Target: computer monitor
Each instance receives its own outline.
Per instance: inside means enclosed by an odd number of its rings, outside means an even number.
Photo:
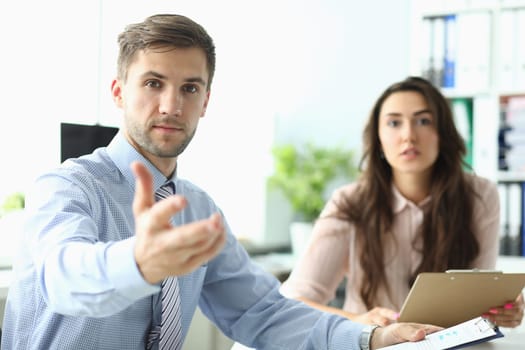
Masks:
[[[90,153],[100,147],[107,146],[118,131],[118,128],[98,125],[88,125],[68,123],[61,123],[61,162],[62,162],[69,158],[75,158]]]

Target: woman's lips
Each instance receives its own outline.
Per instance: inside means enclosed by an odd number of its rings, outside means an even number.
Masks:
[[[416,157],[419,155],[419,151],[413,148],[409,148],[411,149],[404,150],[401,154],[402,157],[411,159]]]

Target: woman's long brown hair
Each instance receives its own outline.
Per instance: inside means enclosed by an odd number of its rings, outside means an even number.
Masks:
[[[430,82],[418,77],[410,77],[388,87],[378,99],[373,107],[363,134],[363,154],[360,165],[362,172],[358,188],[355,194],[336,203],[343,214],[343,219],[351,221],[356,229],[356,241],[364,274],[360,295],[368,309],[374,307],[379,285],[385,285],[387,289],[384,265],[383,238],[390,234],[393,221],[392,202],[392,169],[382,154],[378,131],[380,110],[385,99],[395,92],[412,91],[420,93],[425,99],[434,118],[439,138],[439,154],[433,168],[430,192],[431,200],[429,209],[425,212],[422,226],[419,233],[423,236],[422,261],[406,283],[411,287],[418,273],[444,271],[448,269],[456,269],[467,268],[479,252],[479,246],[472,227],[474,192],[472,187],[465,179],[463,158],[466,152],[465,144],[454,124],[452,112],[447,100]]]

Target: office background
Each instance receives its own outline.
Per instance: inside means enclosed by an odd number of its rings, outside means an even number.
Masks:
[[[431,8],[420,7],[426,1],[408,0],[371,0],[358,3],[339,0],[223,0],[170,0],[84,0],[72,2],[64,0],[0,2],[0,30],[3,48],[0,60],[0,75],[3,79],[2,100],[3,124],[0,130],[0,158],[4,163],[0,185],[0,201],[15,191],[24,192],[35,175],[60,163],[60,122],[120,126],[121,116],[111,100],[110,83],[114,75],[117,50],[116,37],[126,24],[140,21],[151,14],[165,12],[185,14],[202,24],[214,39],[217,47],[217,67],[209,108],[192,143],[180,159],[179,175],[191,180],[208,191],[223,209],[235,234],[261,245],[288,244],[290,212],[285,203],[269,194],[265,179],[274,171],[270,150],[273,145],[285,142],[301,143],[311,141],[317,144],[350,148],[359,154],[363,124],[375,99],[388,84],[420,71],[422,20],[448,14],[442,9],[451,5],[464,14],[464,8],[475,6],[492,10],[502,7],[525,7],[524,0],[434,0]],[[498,93],[491,84],[485,91],[456,93],[456,97],[478,98],[488,103],[488,111],[498,114]],[[497,172],[497,138],[480,148],[480,156],[495,162],[484,170]],[[222,340],[213,332],[195,340],[218,345]],[[12,230],[0,230],[0,243],[12,240]],[[495,131],[493,123],[487,123],[479,136]],[[494,57],[495,48],[491,46],[488,55]]]
[[[0,130],[0,153],[5,166],[0,185],[0,199],[17,190],[23,191],[36,174],[60,162],[60,122],[119,126],[121,117],[110,98],[110,82],[114,75],[117,49],[116,37],[126,24],[139,21],[154,13],[171,12],[184,14],[200,22],[214,38],[217,48],[217,68],[209,108],[190,147],[180,158],[180,175],[191,179],[211,193],[224,210],[234,231],[241,236],[274,242],[287,241],[285,218],[267,219],[266,177],[274,170],[269,150],[273,144],[286,141],[301,142],[308,140],[320,144],[360,148],[362,124],[374,99],[386,85],[407,75],[409,71],[410,0],[371,0],[357,7],[350,2],[332,0],[250,1],[237,0],[155,1],[49,1],[23,0],[0,4],[0,30],[4,47],[0,67],[4,83],[2,103],[3,126]],[[269,222],[276,222],[275,227],[268,227]]]

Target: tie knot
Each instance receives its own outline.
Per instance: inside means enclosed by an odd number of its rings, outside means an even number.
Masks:
[[[174,185],[172,181],[168,181],[170,182],[167,182],[158,189],[155,193],[155,199],[158,201],[167,197],[174,194],[175,190]]]

